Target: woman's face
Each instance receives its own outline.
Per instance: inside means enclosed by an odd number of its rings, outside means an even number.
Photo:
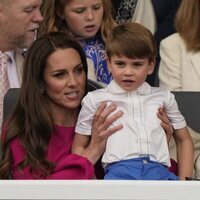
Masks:
[[[85,92],[86,76],[81,60],[79,53],[74,49],[69,48],[65,49],[59,49],[52,53],[47,60],[47,64],[44,71],[44,75],[45,93],[48,97],[50,101],[50,105],[53,110],[58,109],[56,110],[67,109],[71,109],[73,110],[79,108],[82,99]]]
[[[69,29],[71,32],[79,37],[84,38],[90,38],[96,35],[99,30],[101,26],[103,16],[103,12],[104,12],[102,0],[71,0],[66,3],[64,11],[63,16],[62,16],[65,20]]]

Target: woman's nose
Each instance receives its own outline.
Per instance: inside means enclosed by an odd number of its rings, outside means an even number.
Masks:
[[[77,85],[77,83],[76,79],[74,75],[70,75],[68,81],[67,80],[67,84],[70,88],[71,85],[71,87]]]

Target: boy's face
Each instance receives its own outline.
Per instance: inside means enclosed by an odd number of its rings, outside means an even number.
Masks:
[[[132,91],[138,88],[138,87],[142,85],[146,79],[147,75],[151,74],[153,72],[155,63],[153,62],[149,63],[149,62],[148,58],[141,59],[137,58],[130,59],[122,55],[121,56],[113,55],[108,60],[108,67],[114,79],[118,85],[126,91]]]

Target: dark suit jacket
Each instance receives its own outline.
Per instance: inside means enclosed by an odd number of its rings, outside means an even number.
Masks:
[[[151,0],[154,10],[157,22],[157,30],[155,34],[156,41],[159,43],[164,38],[177,31],[175,29],[174,26],[174,19],[177,10],[181,1],[182,0]]]
[[[160,41],[170,35],[176,32],[174,25],[174,19],[178,8],[180,4],[181,0],[151,0],[154,9],[155,15],[157,22],[157,29],[154,35],[157,43],[158,55],[157,57],[155,69],[152,75],[148,76],[147,81],[149,83],[152,85],[158,85],[158,80],[157,75],[160,58],[159,51]]]

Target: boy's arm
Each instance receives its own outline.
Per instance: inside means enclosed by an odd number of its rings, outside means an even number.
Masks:
[[[175,130],[174,134],[174,138],[176,143],[177,148],[177,152],[178,170],[178,174],[181,180],[185,180],[185,177],[192,177],[193,165],[194,159],[194,155],[193,144],[192,139],[187,128],[187,127],[184,128]]]
[[[75,154],[81,155],[84,150],[88,147],[90,140],[90,136],[78,134],[79,133],[75,133],[75,136],[73,142],[72,149],[72,153]]]

